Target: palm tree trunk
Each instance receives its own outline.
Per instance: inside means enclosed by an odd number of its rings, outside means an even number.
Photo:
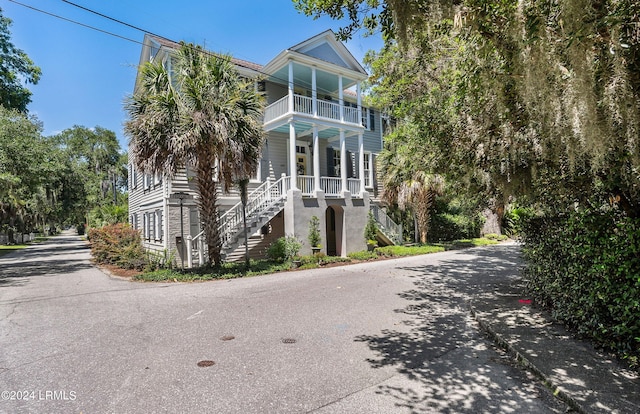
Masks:
[[[429,227],[430,217],[430,210],[434,200],[435,195],[433,191],[429,190],[426,190],[426,194],[422,197],[421,196],[416,204],[416,215],[420,236],[420,241],[423,245],[427,243],[427,239]]]
[[[200,194],[199,203],[200,214],[206,239],[208,251],[209,263],[213,263],[216,267],[221,265],[221,242],[219,232],[219,227],[217,202],[218,194],[217,184],[214,179],[213,174],[213,165],[204,159],[198,161],[197,172],[197,183]]]

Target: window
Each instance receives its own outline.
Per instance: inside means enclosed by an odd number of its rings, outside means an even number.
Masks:
[[[375,131],[375,113],[373,109],[369,109],[369,127],[368,129],[372,131]]]
[[[163,237],[163,233],[162,218],[163,217],[162,210],[159,209],[155,211],[155,230],[154,239],[157,240],[162,241]]]
[[[131,165],[131,178],[132,184],[130,188],[134,188],[133,189],[137,188],[137,172],[135,166]]]
[[[154,185],[160,185],[162,182],[162,174],[161,172],[157,172],[154,176]]]
[[[371,108],[364,108],[363,106],[362,111],[362,124],[365,128],[367,130],[371,131],[375,131],[375,111]]]
[[[149,239],[149,230],[148,215],[149,214],[145,213],[143,215],[143,238],[145,239]]]
[[[156,227],[156,223],[155,214],[153,213],[147,213],[149,217],[149,232],[148,239],[152,240],[155,239],[156,234],[155,233]]]
[[[145,190],[149,189],[151,181],[151,177],[149,174],[145,173],[143,175],[143,186],[144,190]]]
[[[372,181],[371,177],[372,173],[371,168],[371,153],[364,152],[364,177],[365,187],[371,187],[372,185]]]
[[[333,160],[334,176],[336,177],[340,177],[341,175],[340,171],[341,159],[340,154],[341,156],[340,150],[334,148],[333,153]]]

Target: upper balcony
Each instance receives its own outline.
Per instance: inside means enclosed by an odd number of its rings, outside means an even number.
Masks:
[[[352,106],[341,105],[338,103],[320,99],[316,99],[298,94],[293,94],[293,108],[290,108],[290,102],[288,94],[269,105],[265,110],[264,123],[267,126],[275,123],[280,119],[286,118],[291,115],[297,115],[302,118],[309,118],[309,120],[328,121],[347,124],[351,126],[358,127],[362,126],[362,121],[358,109]]]

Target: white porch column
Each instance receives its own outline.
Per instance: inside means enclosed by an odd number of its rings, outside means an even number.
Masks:
[[[359,156],[358,163],[359,168],[358,170],[358,174],[360,182],[360,193],[364,195],[365,189],[365,178],[364,173],[365,175],[364,164],[364,147],[363,134],[361,131],[358,135],[358,152]]]
[[[341,186],[341,193],[348,191],[347,176],[347,159],[345,132],[341,128],[340,133],[340,164]]]
[[[288,112],[292,113],[294,110],[294,83],[293,66],[293,62],[289,60],[288,65]]]
[[[297,190],[297,176],[296,153],[296,135],[295,126],[293,121],[289,121],[289,172],[291,179],[291,190]]]
[[[312,66],[312,112],[314,117],[317,117],[318,113],[317,112],[317,77],[316,68]]]
[[[340,108],[339,109],[340,117],[340,121],[344,123],[344,109],[343,88],[343,79],[342,75],[339,75],[338,79],[339,99],[339,104]]]
[[[357,117],[357,122],[361,123],[362,121],[362,107],[361,88],[361,84],[359,81],[356,86],[357,102],[357,113],[358,119]]]
[[[313,163],[314,185],[314,191],[317,192],[321,191],[320,180],[320,158],[319,135],[318,128],[315,124],[313,127]]]

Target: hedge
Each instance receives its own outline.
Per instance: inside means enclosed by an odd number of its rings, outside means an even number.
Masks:
[[[528,289],[536,302],[551,310],[554,317],[562,321],[580,334],[593,339],[597,345],[615,352],[637,365],[640,354],[640,219],[626,217],[615,211],[586,210],[559,217],[547,217],[530,219],[524,226],[523,251],[526,264],[525,276]]]

